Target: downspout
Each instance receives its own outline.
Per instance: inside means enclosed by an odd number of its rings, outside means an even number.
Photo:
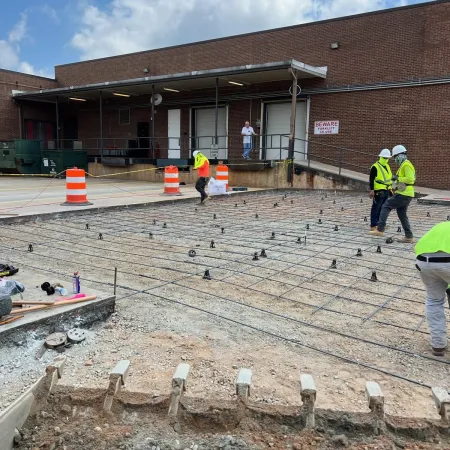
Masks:
[[[293,187],[294,165],[294,156],[295,134],[296,111],[297,97],[297,74],[292,68],[288,68],[289,72],[291,75],[293,80],[292,89],[291,104],[290,127],[289,143],[288,154],[288,161],[289,159],[287,178],[288,183]]]

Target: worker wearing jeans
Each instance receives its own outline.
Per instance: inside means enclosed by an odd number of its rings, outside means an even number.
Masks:
[[[396,175],[392,176],[392,179],[395,183],[394,191],[395,195],[387,200],[382,207],[378,223],[376,229],[369,232],[370,235],[379,237],[384,236],[385,227],[389,215],[392,210],[396,208],[398,217],[402,225],[405,235],[403,238],[396,240],[399,242],[410,243],[414,242],[412,230],[408,219],[407,212],[408,206],[415,195],[414,186],[416,175],[414,167],[406,156],[407,150],[403,145],[397,145],[392,150],[392,155],[399,166]]]
[[[205,191],[205,187],[207,186],[208,180],[210,173],[209,165],[209,161],[206,156],[199,151],[193,151],[194,163],[194,170],[198,170],[199,177],[195,185],[195,189],[200,193],[201,197],[200,205],[204,205],[204,202],[210,198]]]
[[[245,125],[242,129],[241,133],[243,137],[244,152],[243,155],[244,159],[249,160],[251,159],[250,156],[251,151],[252,147],[252,136],[256,134],[253,129],[250,125],[248,121],[247,122],[246,120]]]
[[[436,225],[421,238],[417,243],[415,247],[416,259],[416,268],[419,270],[420,276],[426,288],[426,316],[431,337],[432,354],[436,356],[444,356],[448,345],[447,338],[447,325],[445,311],[446,298],[450,281],[450,222],[443,222]],[[450,305],[450,296],[448,299]]]

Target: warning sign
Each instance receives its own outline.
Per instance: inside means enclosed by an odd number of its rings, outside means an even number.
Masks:
[[[338,134],[339,132],[339,121],[333,120],[329,121],[315,121],[314,124],[314,134],[316,135],[333,134]]]

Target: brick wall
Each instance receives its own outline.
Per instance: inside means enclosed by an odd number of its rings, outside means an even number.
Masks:
[[[449,74],[450,62],[448,55],[450,36],[448,29],[450,17],[450,2],[433,3],[346,18],[307,24],[281,29],[185,45],[181,46],[59,66],[56,67],[56,77],[63,86],[144,77],[143,69],[148,68],[149,76],[285,60],[293,58],[312,65],[329,67],[329,73],[325,85],[359,84],[445,75]],[[337,41],[341,44],[338,50],[330,50],[330,44]]]
[[[11,95],[11,90],[38,90],[41,88],[53,88],[58,87],[58,83],[54,80],[0,69],[0,140],[11,140],[20,137],[19,114],[19,108],[13,102]],[[27,104],[23,109],[24,119],[29,118],[40,118],[48,108],[39,104]]]
[[[343,151],[343,161],[349,163],[347,167],[352,170],[367,171],[382,148],[391,148],[397,144],[404,144],[408,150],[408,155],[415,165],[417,172],[417,185],[437,188],[450,189],[450,178],[448,171],[450,160],[450,128],[447,121],[450,116],[450,89],[448,85],[431,86],[321,95],[312,96],[310,116],[310,140],[318,143],[310,145],[313,158],[317,160],[317,155],[334,159],[338,158],[339,150],[327,147],[319,143],[329,144],[372,153],[373,157]],[[313,132],[314,120],[340,120],[339,135],[314,136]]]

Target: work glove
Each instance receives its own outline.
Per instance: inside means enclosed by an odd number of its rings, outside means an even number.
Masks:
[[[392,181],[397,181],[398,180],[398,176],[397,175],[393,175],[392,177]]]

